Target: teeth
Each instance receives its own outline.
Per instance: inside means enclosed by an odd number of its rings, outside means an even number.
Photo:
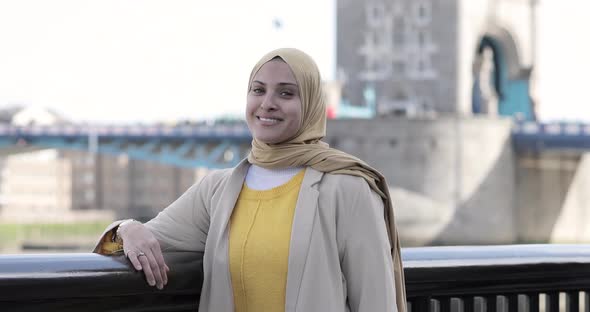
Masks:
[[[261,121],[272,122],[276,122],[280,121],[278,119],[268,118],[259,117],[259,118]]]

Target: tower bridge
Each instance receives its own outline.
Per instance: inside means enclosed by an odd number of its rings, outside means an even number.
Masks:
[[[182,126],[178,127],[121,125],[113,126],[66,125],[48,126],[16,126],[6,125],[0,126],[0,148],[6,153],[16,153],[34,148],[41,149],[45,148],[86,150],[90,152],[114,155],[126,154],[133,159],[154,161],[181,167],[225,168],[234,166],[247,155],[250,147],[251,135],[245,123],[236,125],[196,126]],[[540,123],[527,121],[513,123],[511,134],[514,150],[520,153],[542,153],[548,151],[556,152],[583,153],[590,150],[590,124],[576,123]]]
[[[0,127],[0,148],[7,149],[9,153],[16,153],[26,147],[83,150],[91,152],[111,155],[126,154],[132,159],[155,161],[181,167],[194,167],[221,168],[234,166],[246,155],[250,147],[251,137],[247,127],[243,125],[193,126],[170,127],[160,126],[127,126],[123,125],[111,126],[62,125],[56,126],[4,126]]]

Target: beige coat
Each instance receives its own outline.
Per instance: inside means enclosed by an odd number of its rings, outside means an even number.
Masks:
[[[308,167],[303,180],[295,211],[290,245],[286,291],[286,312],[328,312],[351,311],[374,312],[397,311],[395,293],[393,266],[381,199],[362,178],[346,175],[326,174]],[[199,312],[234,312],[233,296],[228,259],[229,220],[244,181],[250,163],[243,161],[234,169],[213,171],[145,225],[156,235],[164,250],[204,251],[204,279],[199,308]]]

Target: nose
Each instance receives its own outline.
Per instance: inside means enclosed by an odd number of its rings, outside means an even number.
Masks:
[[[265,95],[260,105],[260,109],[267,111],[273,111],[277,109],[271,94],[267,94],[269,95]]]

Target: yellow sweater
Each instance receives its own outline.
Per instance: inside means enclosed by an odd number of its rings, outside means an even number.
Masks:
[[[230,269],[235,305],[235,312],[265,312],[284,311],[288,260],[292,223],[297,199],[305,170],[302,170],[287,183],[269,190],[261,191],[252,190],[244,184],[230,220],[229,253]]]

